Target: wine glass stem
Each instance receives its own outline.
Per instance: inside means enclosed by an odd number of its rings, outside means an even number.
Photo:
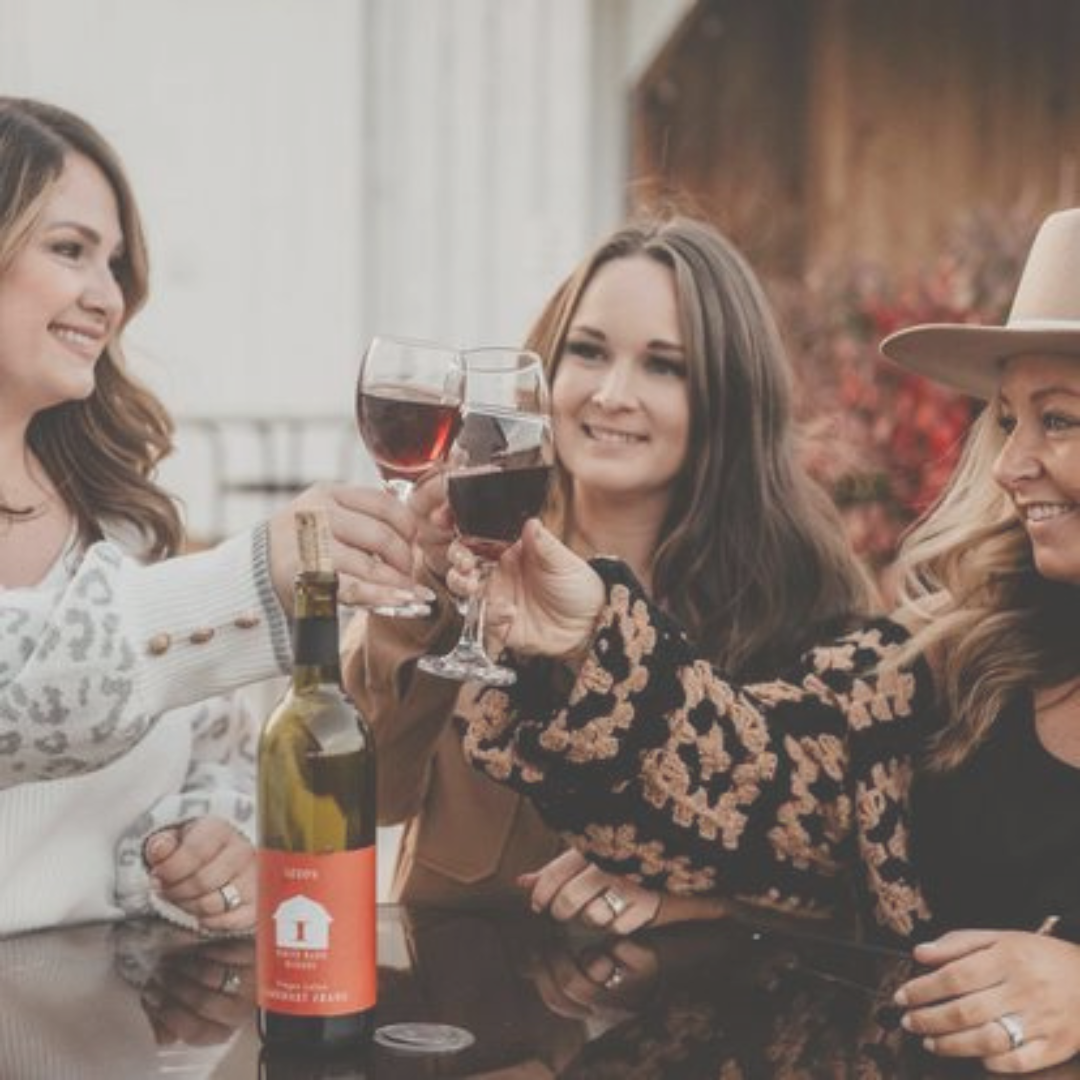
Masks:
[[[485,654],[483,644],[486,608],[487,586],[495,564],[486,560],[479,562],[477,589],[469,597],[459,644],[462,648],[474,653]]]

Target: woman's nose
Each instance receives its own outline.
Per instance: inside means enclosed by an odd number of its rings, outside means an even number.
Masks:
[[[1019,483],[1037,478],[1040,474],[1042,465],[1036,449],[1025,440],[1014,435],[1009,437],[994,463],[992,471],[994,479],[1002,488],[1009,490]]]
[[[125,308],[124,294],[111,266],[94,269],[85,286],[81,300],[83,307],[100,315],[114,325],[121,317]]]
[[[627,365],[616,362],[609,365],[594,393],[594,399],[597,404],[606,409],[627,408],[633,403],[633,374]]]

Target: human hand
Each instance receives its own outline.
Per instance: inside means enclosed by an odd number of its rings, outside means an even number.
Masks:
[[[604,583],[588,564],[553,536],[536,518],[527,523],[520,540],[503,555],[488,584],[486,627],[497,642],[524,654],[537,654],[560,658],[574,658],[588,646],[605,599]],[[460,542],[450,548],[452,567],[447,578],[450,589],[466,596],[478,587],[478,561]]]
[[[414,542],[428,570],[438,578],[445,580],[450,565],[448,550],[456,535],[454,517],[449,505],[446,484],[446,474],[444,470],[433,470],[420,479],[410,494],[408,505],[414,516],[416,531]]]
[[[224,819],[208,816],[154,832],[143,844],[143,854],[151,876],[151,885],[161,897],[198,919],[201,929],[214,932],[240,932],[250,930],[255,923],[256,879],[255,851],[249,841]]]
[[[255,999],[254,947],[250,940],[229,939],[171,950],[163,954],[141,991],[140,1002],[153,1030],[157,1045],[167,1045],[178,1042],[190,1046],[213,1045],[226,1041],[237,1028],[248,1021]]]
[[[592,944],[576,951],[565,944],[546,950],[529,971],[539,995],[549,1010],[565,1019],[600,1021],[608,1025],[623,1020],[639,1011],[651,996],[659,976],[660,964],[655,952],[647,943],[619,937],[603,944]]]
[[[269,520],[269,556],[271,581],[284,608],[291,614],[294,580],[299,564],[294,515],[297,510],[325,509],[331,534],[331,559],[339,577],[339,598],[343,604],[372,606],[433,599],[431,591],[414,583],[414,538],[418,527],[413,512],[388,491],[341,484],[315,484]]]
[[[1062,1062],[1080,1051],[1080,946],[1042,935],[1016,931],[961,930],[916,947],[915,960],[936,969],[904,983],[894,1000],[906,1010],[901,1022],[907,1031],[922,1036],[925,1048],[939,1055],[953,1057],[979,1057],[987,1068],[1004,1073],[1025,1073]]]
[[[570,847],[537,871],[521,875],[517,883],[529,890],[531,907],[537,913],[547,912],[560,923],[579,920],[587,926],[605,929],[620,934],[629,934],[654,921],[661,907],[661,895],[628,879],[606,873],[586,859],[580,851]]]

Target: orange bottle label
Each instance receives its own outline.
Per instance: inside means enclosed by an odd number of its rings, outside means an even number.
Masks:
[[[319,855],[259,849],[257,948],[258,1005],[265,1010],[300,1016],[332,1016],[354,1013],[373,1007],[376,1000],[376,940],[375,907],[376,856],[374,846],[358,850]]]

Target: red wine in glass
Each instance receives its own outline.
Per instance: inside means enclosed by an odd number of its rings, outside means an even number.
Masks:
[[[449,500],[462,543],[481,559],[497,561],[504,551],[519,538],[527,520],[539,514],[544,504],[552,471],[550,465],[539,464],[518,468],[504,469],[492,466],[451,473],[448,478]]]
[[[360,387],[357,399],[357,418],[364,440],[382,476],[387,480],[414,480],[443,458],[456,434],[460,418],[457,402],[448,402],[434,391],[419,387],[386,383]]]
[[[469,598],[462,631],[456,646],[446,655],[421,657],[416,664],[423,671],[445,678],[477,681],[492,686],[507,686],[517,679],[512,668],[496,664],[484,649],[484,623],[487,583],[501,554],[518,539],[527,520],[541,511],[545,500],[554,459],[548,389],[542,363],[537,354],[514,348],[493,347],[464,351],[461,355],[465,378],[462,420],[447,460],[447,490],[459,538],[478,558],[479,583]]]
[[[379,335],[373,339],[365,350],[356,386],[355,408],[359,432],[379,471],[385,487],[404,502],[414,486],[421,476],[444,458],[458,429],[463,378],[458,350],[433,343]],[[378,605],[371,608],[376,614],[418,618],[430,614],[430,606],[419,600],[403,603]]]

